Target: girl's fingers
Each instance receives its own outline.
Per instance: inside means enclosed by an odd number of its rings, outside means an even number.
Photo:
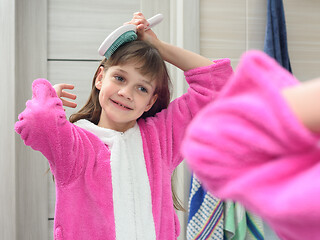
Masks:
[[[55,89],[55,90],[58,96],[59,97],[65,96],[62,94],[64,93],[63,89],[70,89],[70,90],[74,89],[74,85],[70,84],[57,84],[52,87]]]
[[[145,29],[144,25],[139,25],[138,27],[137,25],[136,32],[137,30],[137,34],[139,37],[143,36]]]
[[[70,84],[60,84],[61,89],[74,89],[74,85]]]
[[[137,25],[143,24],[145,26],[149,26],[149,25],[148,21],[144,18],[142,19],[137,19],[136,21]]]
[[[64,97],[69,98],[75,100],[77,96],[74,94],[64,91],[61,92],[61,97]]]
[[[140,12],[136,12],[132,15],[135,17],[143,17],[144,19],[144,15]]]
[[[138,25],[142,24],[145,25],[145,29],[148,25],[149,27],[149,24],[144,16],[141,12],[137,12],[133,14],[133,18],[132,19],[129,23],[131,24]]]
[[[61,99],[63,104],[63,106],[70,107],[70,108],[74,108],[78,105],[76,103],[63,99]]]
[[[124,25],[128,24],[132,24],[137,26],[141,25],[145,26],[145,28],[150,25],[149,24],[146,20],[136,19],[135,19],[131,20],[131,21],[124,24]]]

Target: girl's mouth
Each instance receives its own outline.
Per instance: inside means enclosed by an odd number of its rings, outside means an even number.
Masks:
[[[126,106],[111,99],[110,99],[113,103],[123,108],[128,110],[132,110],[133,109]]]

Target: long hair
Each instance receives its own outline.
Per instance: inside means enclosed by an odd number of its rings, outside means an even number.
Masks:
[[[156,87],[154,93],[158,95],[156,102],[153,105],[148,111],[143,113],[140,117],[144,119],[154,115],[162,110],[167,108],[170,102],[171,95],[170,91],[171,83],[165,63],[157,49],[153,46],[143,41],[139,40],[127,43],[117,49],[108,59],[104,58],[100,63],[96,71],[92,81],[92,89],[89,98],[84,106],[76,113],[71,115],[69,119],[72,123],[82,119],[88,120],[95,124],[98,124],[102,110],[99,101],[99,91],[95,86],[96,79],[98,75],[100,67],[103,67],[106,72],[110,67],[118,65],[124,65],[130,63],[134,63],[140,66],[138,69],[142,75],[149,76],[151,77],[152,81],[156,81]],[[175,191],[173,182],[175,181],[172,179],[172,195],[174,206],[177,210],[185,211]],[[172,177],[174,179],[174,173]]]

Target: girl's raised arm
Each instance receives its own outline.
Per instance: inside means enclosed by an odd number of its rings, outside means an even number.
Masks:
[[[169,44],[160,40],[156,40],[154,44],[155,46],[159,51],[164,60],[174,65],[180,69],[184,71],[187,71],[195,68],[212,65],[214,62],[200,55],[182,48]]]
[[[150,43],[156,47],[159,51],[164,60],[174,65],[180,69],[186,71],[199,67],[208,66],[214,64],[212,61],[200,55],[195,53],[173,45],[169,44],[158,39],[154,32],[150,29],[146,31],[145,30],[148,26],[148,22],[142,13],[134,13],[132,20],[128,23],[137,25],[137,34],[139,39],[146,41]]]

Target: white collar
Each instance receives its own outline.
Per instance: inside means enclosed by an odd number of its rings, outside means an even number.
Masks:
[[[74,123],[74,124],[96,135],[101,141],[109,146],[110,150],[112,148],[114,141],[116,137],[121,137],[125,139],[129,137],[137,131],[139,131],[139,127],[137,123],[131,128],[124,132],[120,132],[115,130],[110,129],[101,127],[85,119],[81,119]]]

